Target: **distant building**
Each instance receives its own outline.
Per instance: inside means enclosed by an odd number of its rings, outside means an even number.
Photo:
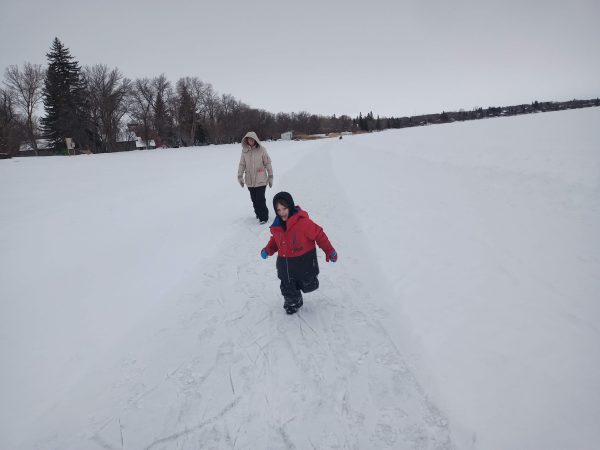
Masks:
[[[288,131],[281,134],[281,140],[292,140],[293,138],[293,131]]]
[[[156,144],[154,139],[151,139],[147,141],[143,141],[141,137],[136,136],[136,148],[139,149],[152,149],[156,148]]]
[[[38,151],[38,155],[43,156],[47,156],[56,154],[50,140],[46,139],[36,139],[36,143]],[[36,154],[31,142],[24,142],[20,144],[18,154],[12,156],[35,156]]]
[[[52,149],[52,146],[50,140],[46,139],[36,139],[36,142],[38,150],[45,150]],[[20,145],[19,152],[23,152],[34,151],[33,147],[30,142],[25,142]]]

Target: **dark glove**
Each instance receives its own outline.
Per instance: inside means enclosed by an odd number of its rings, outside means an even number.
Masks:
[[[268,258],[268,254],[266,250],[266,248],[264,248],[262,249],[260,254],[263,259],[267,259]]]
[[[326,261],[335,263],[337,261],[338,257],[337,253],[334,249],[330,254],[326,256]]]

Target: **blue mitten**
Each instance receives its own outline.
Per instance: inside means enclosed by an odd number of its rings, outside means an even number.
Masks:
[[[266,250],[266,248],[264,248],[262,249],[260,254],[263,259],[267,259],[268,258],[268,254]]]
[[[335,263],[337,260],[338,256],[336,251],[334,249],[325,260],[328,261]]]

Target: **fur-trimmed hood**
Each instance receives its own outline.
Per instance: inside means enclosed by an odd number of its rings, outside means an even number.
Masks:
[[[248,152],[251,148],[247,142],[247,138],[249,137],[255,140],[258,146],[259,147],[263,147],[262,143],[255,132],[251,131],[248,131],[242,140],[242,144],[243,152]]]

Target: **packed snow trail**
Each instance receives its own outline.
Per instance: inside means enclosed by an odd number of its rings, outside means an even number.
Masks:
[[[183,420],[187,427],[162,436],[145,448],[191,439],[202,447],[219,446],[228,441],[241,448],[451,448],[445,420],[430,402],[414,378],[379,320],[384,314],[373,301],[358,274],[353,272],[352,257],[334,265],[321,262],[321,288],[313,294],[305,294],[305,305],[295,317],[289,317],[284,314],[272,258],[267,262],[258,260],[258,251],[269,237],[267,228],[252,224],[246,227],[249,235],[243,235],[220,253],[215,267],[216,279],[207,281],[204,295],[216,316],[212,319],[198,321],[197,328],[218,339],[208,343],[207,349],[219,349],[208,374],[196,367],[182,369],[186,378],[196,370],[202,382],[214,375],[214,381],[205,391],[219,393],[195,404],[198,413],[208,406],[212,413],[202,415],[203,419],[195,425]],[[322,163],[329,160],[326,149],[319,146],[283,176],[283,188],[295,193],[298,204],[318,205],[325,216],[334,216],[347,209],[338,195],[330,197],[333,192],[311,192],[306,186],[316,186],[319,179],[331,184],[331,168]],[[336,230],[317,218],[331,236],[336,236]],[[338,242],[338,249],[352,248],[353,242]],[[235,268],[230,264],[237,259],[243,260]],[[314,163],[316,156],[320,162],[317,169]],[[296,182],[306,188],[295,189]],[[229,339],[219,343],[224,335]]]
[[[100,396],[102,406],[91,413],[85,422],[72,417],[71,430],[37,441],[42,447],[126,449],[241,448],[351,448],[452,449],[446,419],[428,399],[381,322],[387,313],[371,295],[368,274],[361,273],[356,250],[361,249],[360,238],[336,229],[348,208],[331,173],[327,146],[318,146],[284,174],[278,188],[288,189],[326,231],[341,255],[337,264],[326,263],[320,253],[321,287],[317,292],[305,295],[305,305],[294,317],[284,314],[273,257],[263,262],[258,253],[269,237],[268,227],[258,225],[249,214],[240,214],[231,240],[205,259],[195,280],[183,284],[182,291],[173,293],[172,304],[130,337],[127,353],[120,361],[107,364],[111,372],[96,379],[111,380],[112,386],[81,384],[72,395],[85,402],[81,397]],[[64,425],[69,404],[54,412]],[[318,156],[318,168],[311,162]]]

